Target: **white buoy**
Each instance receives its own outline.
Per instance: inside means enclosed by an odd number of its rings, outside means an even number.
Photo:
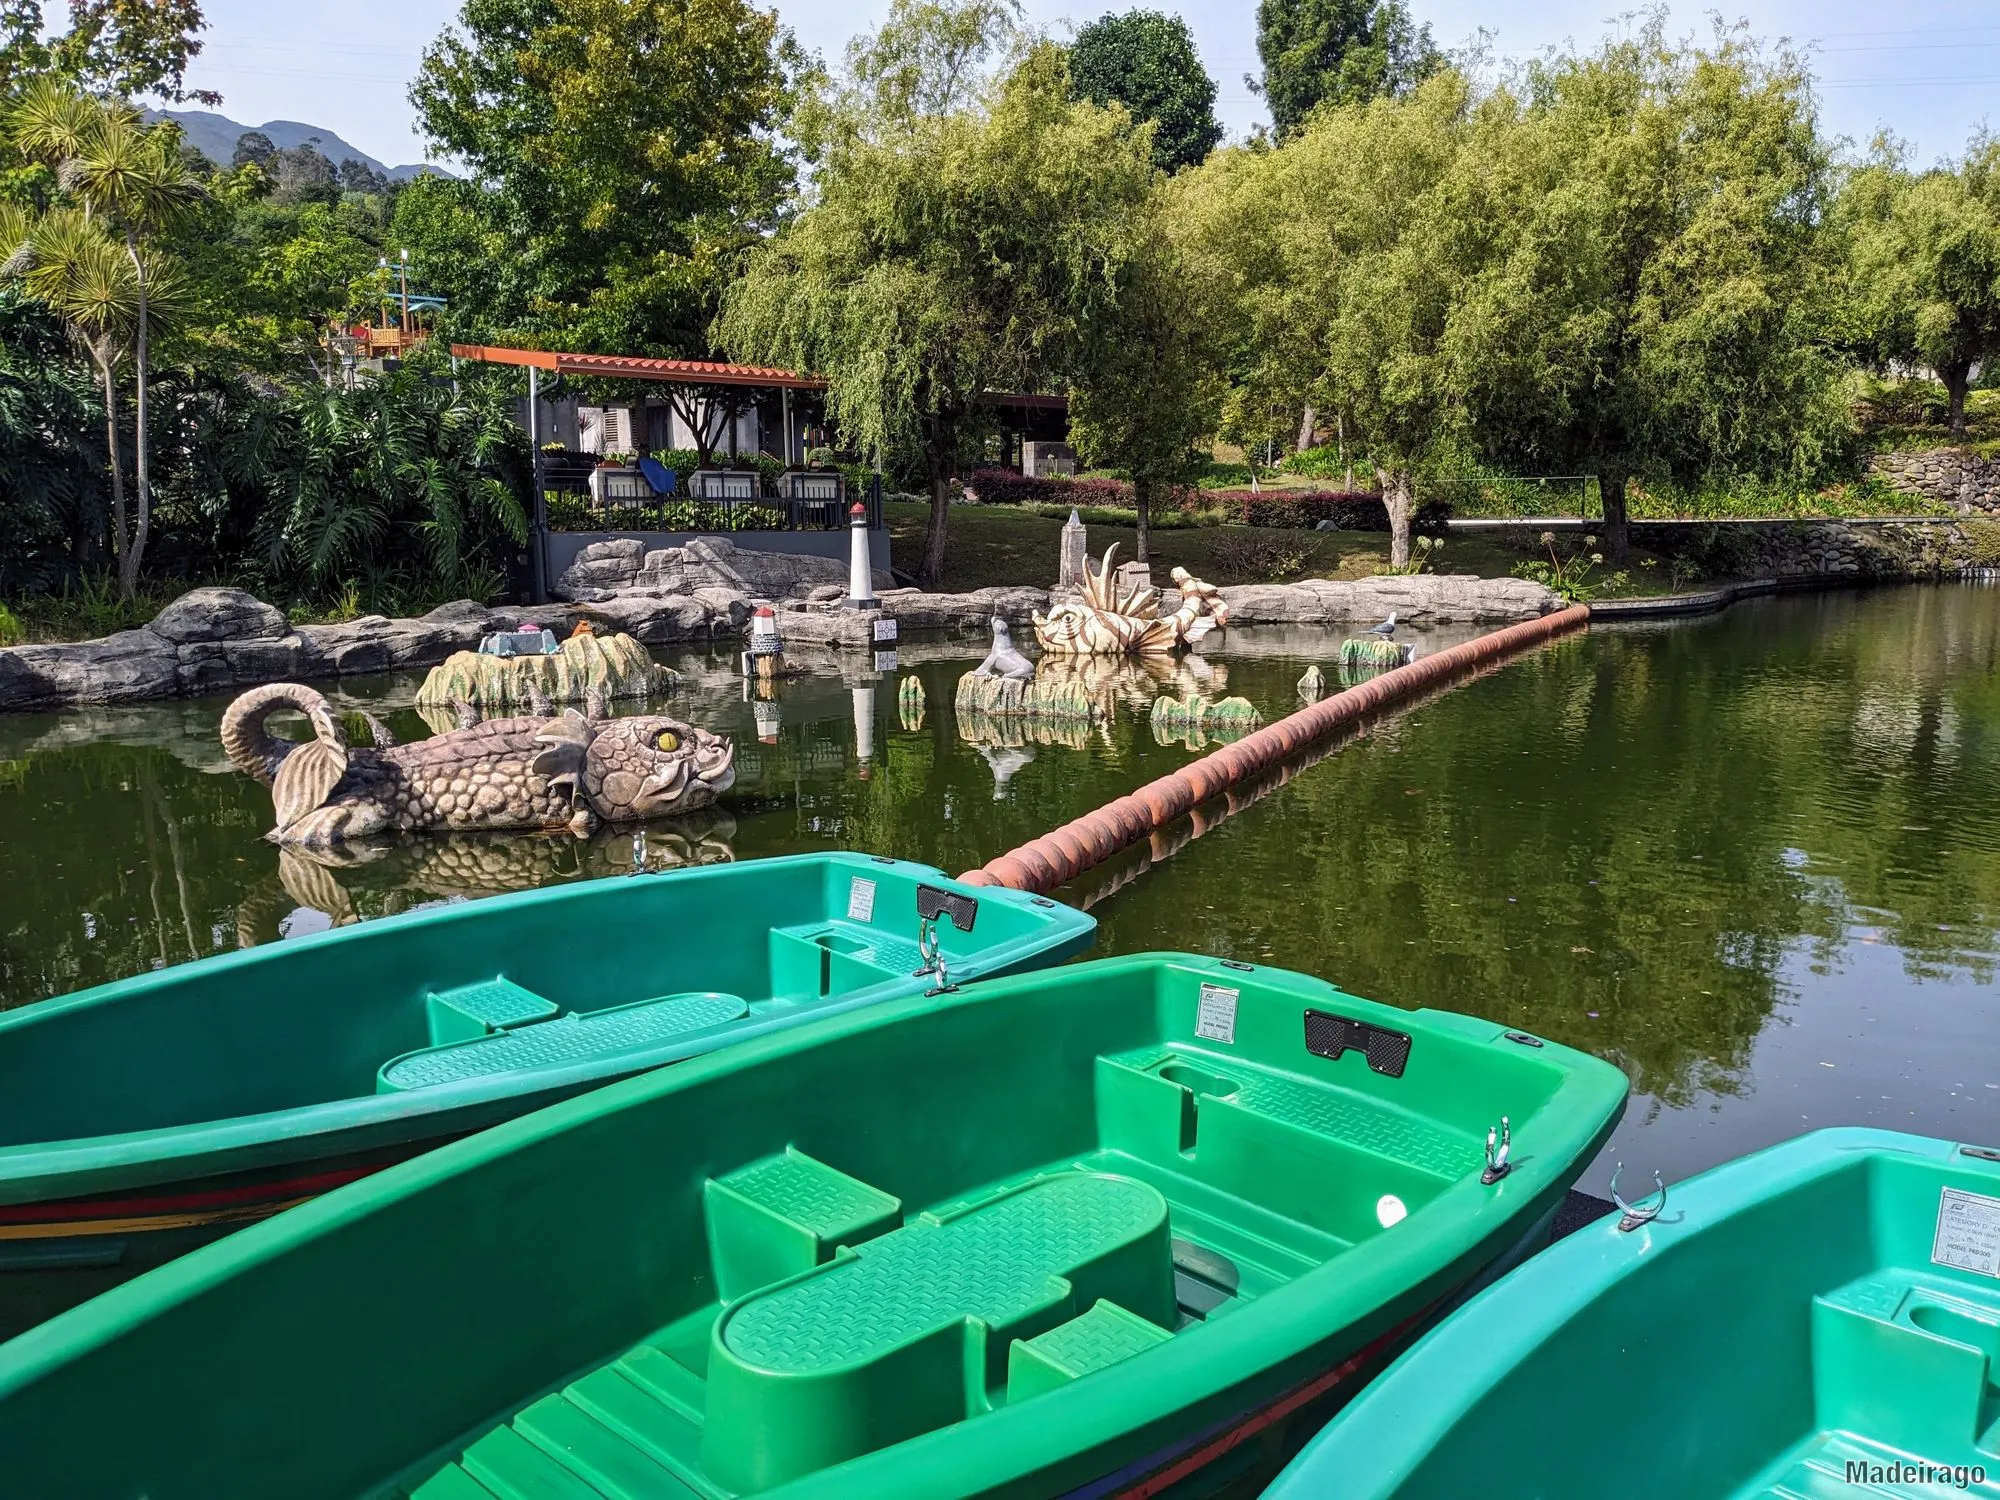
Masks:
[[[867,507],[857,500],[850,509],[850,579],[846,605],[850,608],[864,610],[878,610],[880,605],[873,591]]]

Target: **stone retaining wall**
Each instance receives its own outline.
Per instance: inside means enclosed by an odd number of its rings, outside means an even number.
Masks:
[[[1707,576],[1785,579],[1813,578],[1876,581],[1940,579],[1988,570],[2000,564],[2000,520],[1971,516],[1949,520],[1870,522],[1815,521],[1750,525],[1633,524],[1635,543],[1665,556],[1690,558]]]
[[[1901,492],[1946,504],[1964,513],[2000,511],[2000,459],[1985,459],[1953,447],[1882,453],[1871,458],[1868,471]]]

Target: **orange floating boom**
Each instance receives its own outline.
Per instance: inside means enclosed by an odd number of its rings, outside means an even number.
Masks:
[[[1007,853],[958,878],[971,885],[996,885],[1044,894],[1068,882],[1221,793],[1265,771],[1313,743],[1380,710],[1582,627],[1589,620],[1589,607],[1580,604],[1437,651],[1297,711]]]

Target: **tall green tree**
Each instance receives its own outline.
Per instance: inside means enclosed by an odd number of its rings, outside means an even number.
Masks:
[[[1627,548],[1627,486],[1633,478],[1690,484],[1742,475],[1811,480],[1845,443],[1840,361],[1831,353],[1834,284],[1823,231],[1832,179],[1831,149],[1817,130],[1810,79],[1798,56],[1761,48],[1739,29],[1721,29],[1709,45],[1667,42],[1658,18],[1591,53],[1562,52],[1533,66],[1521,91],[1500,90],[1482,104],[1446,194],[1460,222],[1439,224],[1437,245],[1463,245],[1475,227],[1482,243],[1448,347],[1483,456],[1522,472],[1596,473],[1603,493],[1606,552],[1615,562]]]
[[[203,193],[180,152],[178,132],[169,127],[146,127],[129,103],[93,99],[51,79],[31,83],[14,107],[10,130],[19,149],[53,168],[64,193],[86,221],[121,242],[131,274],[131,338],[135,402],[134,513],[129,533],[118,516],[120,594],[129,599],[135,590],[152,525],[149,425],[152,336],[155,322],[172,318],[184,290],[179,269],[162,252],[158,241]]]
[[[905,443],[921,451],[931,493],[931,528],[920,576],[933,586],[943,573],[951,480],[980,430],[980,398],[994,389],[1033,389],[1077,368],[1087,333],[1110,306],[1156,177],[1144,138],[1123,115],[1073,100],[1061,50],[1045,44],[1032,49],[984,103],[943,114],[881,118],[831,134],[811,204],[758,252],[727,298],[718,334],[738,357],[816,371],[829,377],[829,412],[850,442],[879,456]]]
[[[1138,8],[1123,14],[1108,14],[1080,29],[1070,48],[1070,71],[1077,95],[1099,105],[1122,104],[1135,119],[1154,123],[1154,162],[1168,173],[1199,163],[1222,140],[1223,131],[1214,114],[1216,87],[1200,61],[1184,19]]]
[[[1443,57],[1433,43],[1429,26],[1415,23],[1402,0],[1259,0],[1257,46],[1263,69],[1262,80],[1251,85],[1265,96],[1280,140],[1298,130],[1312,111],[1322,103],[1347,104],[1383,95],[1402,97],[1443,65]]]
[[[457,21],[428,48],[410,95],[432,147],[465,160],[484,192],[454,200],[457,210],[479,212],[521,265],[523,333],[596,351],[677,355],[702,354],[717,296],[747,244],[772,225],[792,182],[793,164],[781,140],[798,53],[774,15],[743,0],[466,0]]]
[[[1956,438],[1966,436],[1965,404],[1974,368],[2000,353],[2000,141],[1976,136],[1962,162],[1913,175],[1892,142],[1880,141],[1870,160],[1849,175],[1833,208],[1834,227],[1846,250],[1845,303],[1853,346],[1875,366],[1926,366],[1935,371],[1947,391],[1949,432]]]
[[[172,102],[196,101],[212,107],[222,102],[215,91],[186,88],[184,73],[203,48],[198,35],[206,25],[198,0],[68,0],[68,29],[52,36],[42,0],[0,0],[0,89],[18,85],[37,75],[64,79],[89,92],[128,97],[152,94]]]
[[[1151,518],[1162,491],[1198,481],[1210,454],[1200,445],[1218,429],[1223,385],[1221,353],[1213,334],[1219,307],[1213,283],[1169,237],[1166,217],[1156,209],[1145,223],[1120,277],[1116,301],[1095,320],[1070,387],[1071,436],[1088,463],[1121,469],[1130,476],[1135,497],[1137,561],[1149,561]]]

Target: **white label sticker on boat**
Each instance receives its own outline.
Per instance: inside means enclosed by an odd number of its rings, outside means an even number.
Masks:
[[[876,881],[857,876],[851,879],[847,916],[850,921],[871,922],[876,893]]]
[[[1240,990],[1204,982],[1200,988],[1195,1033],[1197,1037],[1233,1044]]]
[[[1932,1258],[1934,1263],[2000,1278],[2000,1199],[1946,1187],[1941,1194]]]

